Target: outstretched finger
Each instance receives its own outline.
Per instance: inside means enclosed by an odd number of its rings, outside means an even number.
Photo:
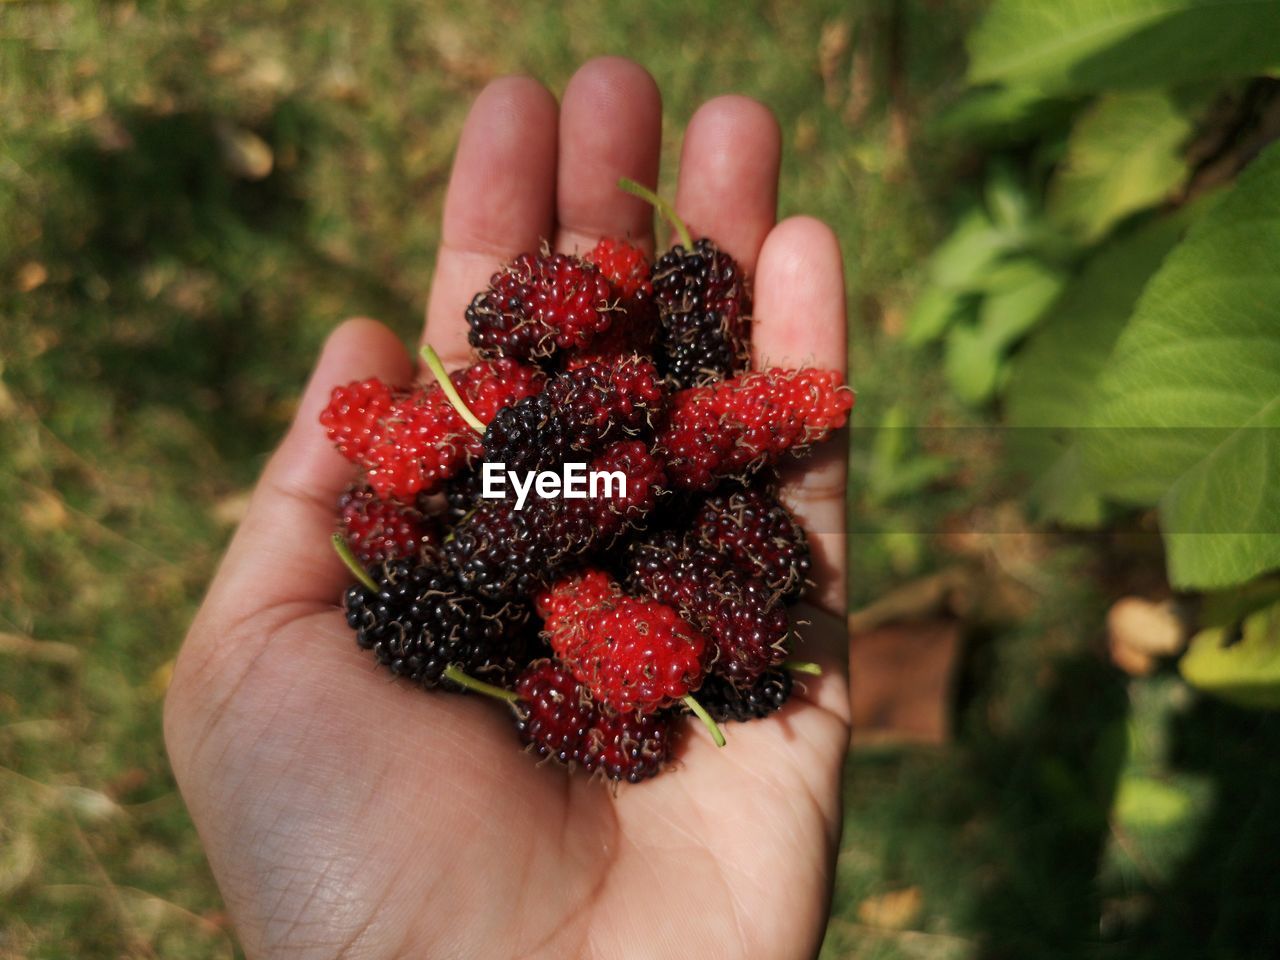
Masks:
[[[734,95],[715,98],[699,108],[689,122],[682,148],[675,206],[695,237],[708,236],[736,259],[748,274],[753,272],[762,244],[775,222],[781,143],[778,123],[766,106],[748,97]]]
[[[603,57],[588,62],[575,73],[564,92],[560,115],[556,246],[560,251],[581,254],[592,248],[600,237],[623,238],[651,253],[653,245],[653,210],[647,203],[618,189],[617,182],[623,176],[651,187],[657,182],[661,137],[661,97],[655,81],[645,69],[632,61],[616,57]]]

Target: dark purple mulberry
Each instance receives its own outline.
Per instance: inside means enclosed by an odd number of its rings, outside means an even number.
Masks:
[[[655,263],[651,280],[660,320],[659,345],[663,372],[677,388],[693,387],[711,380],[728,378],[748,368],[750,360],[750,330],[751,296],[742,270],[733,258],[717,248],[713,242],[706,238],[696,241],[691,251],[678,244]]]

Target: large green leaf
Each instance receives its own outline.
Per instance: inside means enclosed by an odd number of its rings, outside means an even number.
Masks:
[[[1066,154],[1052,182],[1047,209],[1051,219],[1084,243],[1093,243],[1124,217],[1162,201],[1184,179],[1187,167],[1180,150],[1193,128],[1190,120],[1170,95],[1154,91],[1104,96],[1083,113],[1070,133]]]
[[[1083,438],[1085,461],[1105,494],[1130,503],[1155,504],[1169,493],[1161,518],[1166,533],[1196,535],[1196,540],[1180,540],[1176,583],[1183,587],[1218,586],[1263,571],[1276,561],[1266,544],[1253,544],[1246,554],[1225,558],[1243,543],[1233,538],[1243,534],[1263,534],[1257,513],[1271,501],[1243,493],[1280,484],[1280,430],[1275,429],[1275,403],[1280,394],[1280,147],[1273,147],[1246,171],[1231,192],[1195,225],[1148,285],[1098,384],[1098,400]],[[1170,491],[1187,474],[1184,484]]]
[[[1106,244],[1085,266],[1015,358],[1006,396],[1006,419],[1014,429],[1009,438],[1008,451],[1013,467],[1035,482],[1031,498],[1041,518],[1076,526],[1092,526],[1103,519],[1100,500],[1084,469],[1074,431],[1085,424],[1099,376],[1144,287],[1199,210],[1189,205],[1172,216],[1162,217]]]
[[[1007,395],[1007,420],[1016,427],[1076,429],[1086,424],[1097,380],[1145,285],[1184,234],[1196,210],[1188,206],[1174,215],[1156,219],[1104,245],[1083,268],[1018,355],[1016,367]]]
[[[1280,566],[1280,441],[1280,395],[1246,425],[1228,435],[1212,453],[1176,481],[1162,499],[1160,507],[1161,524],[1166,542],[1170,580],[1173,584],[1209,588],[1241,583],[1262,572]]]
[[[1181,675],[1192,685],[1240,705],[1275,709],[1280,707],[1280,603],[1247,616],[1237,631],[1230,628],[1213,628],[1202,631],[1194,637],[1179,664]]]
[[[1030,86],[1046,93],[1084,93],[1118,89],[1159,88],[1183,83],[1250,76],[1280,65],[1280,5],[1273,0],[997,0],[969,39],[971,81],[976,84],[997,82]]]

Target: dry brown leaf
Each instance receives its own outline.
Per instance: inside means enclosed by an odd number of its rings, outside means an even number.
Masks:
[[[287,66],[283,60],[273,55],[266,55],[254,59],[239,77],[240,84],[248,91],[257,95],[272,96],[286,93],[293,85],[293,79]]]
[[[105,92],[101,85],[95,84],[85,90],[76,100],[76,109],[80,120],[92,120],[102,115],[106,107],[107,100]]]
[[[123,815],[124,811],[115,801],[102,792],[81,786],[70,785],[59,788],[62,798],[73,811],[87,823],[98,823],[114,819]]]
[[[147,690],[156,700],[164,697],[171,682],[175,661],[171,658],[163,663],[152,672],[147,682]]]
[[[855,746],[903,743],[943,744],[950,735],[950,698],[953,674],[961,651],[961,625],[953,620],[931,620],[890,624],[851,635],[850,652],[851,693],[853,714],[853,742]]]
[[[274,166],[274,156],[270,145],[253,131],[226,123],[218,123],[217,134],[224,166],[233,174],[246,180],[257,181],[269,176]]]
[[[15,656],[28,660],[70,666],[78,664],[81,658],[81,650],[70,644],[53,641],[39,641],[17,633],[0,633],[0,654]]]
[[[1171,601],[1158,602],[1132,596],[1122,598],[1111,607],[1107,617],[1108,636],[1112,645],[1122,645],[1152,657],[1177,655],[1185,645],[1188,634]]]
[[[863,118],[874,97],[875,84],[872,72],[872,32],[868,29],[861,29],[851,60],[848,83],[848,97],[843,116],[844,122],[850,126],[856,126]]]
[[[895,621],[924,619],[950,611],[956,594],[971,592],[977,589],[977,573],[962,565],[955,565],[933,574],[907,582],[885,594],[864,607],[850,613],[848,617],[848,629],[850,633],[870,631]]]
[[[90,132],[98,149],[107,153],[116,153],[132,148],[134,144],[134,139],[132,135],[117,118],[107,112],[91,121]]]
[[[227,75],[237,72],[243,68],[244,62],[244,55],[235,48],[228,46],[219,46],[209,56],[207,62],[207,70],[213,75]]]
[[[810,151],[816,146],[818,138],[818,132],[816,124],[810,119],[801,117],[796,123],[793,141],[794,147],[797,152],[806,153]]]
[[[835,20],[823,25],[818,46],[818,60],[819,70],[824,86],[824,98],[828,107],[835,107],[839,102],[842,94],[837,78],[841,61],[849,49],[851,36],[851,29],[849,23],[843,20]]]
[[[6,724],[0,727],[0,735],[33,743],[43,743],[64,740],[73,735],[73,727],[65,721],[46,718],[34,718]]]
[[[16,891],[30,880],[39,864],[39,851],[34,839],[29,833],[18,833],[4,838],[5,842],[0,845],[0,896],[8,895]]]
[[[61,500],[47,491],[41,490],[35,492],[22,508],[22,512],[25,525],[33,532],[42,534],[65,529],[69,522],[67,509]]]
[[[251,489],[236,492],[221,498],[215,502],[212,512],[214,519],[221,524],[232,526],[239,524],[243,519],[247,511],[252,493]]]
[[[1115,666],[1131,676],[1139,677],[1148,676],[1156,669],[1156,659],[1124,645],[1113,645],[1109,649],[1111,659]]]
[[[16,275],[16,285],[20,293],[28,293],[42,286],[48,280],[48,272],[44,264],[37,261],[28,261],[19,268]]]
[[[874,927],[891,930],[904,930],[914,925],[919,918],[923,907],[923,897],[919,886],[913,886],[865,899],[857,906],[857,918],[863,923]]]

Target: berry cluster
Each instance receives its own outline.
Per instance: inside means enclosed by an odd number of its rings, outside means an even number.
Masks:
[[[342,599],[356,642],[392,673],[428,688],[488,694],[509,702],[518,739],[532,754],[617,781],[639,782],[668,767],[677,734],[693,713],[723,745],[718,723],[762,718],[784,706],[793,689],[792,671],[813,667],[788,661],[795,633],[788,606],[803,594],[811,565],[805,533],[774,492],[772,466],[803,453],[844,424],[853,398],[835,371],[750,369],[751,287],[741,267],[709,238],[694,240],[662,200],[626,181],[672,220],[683,240],[652,264],[639,247],[608,237],[582,257],[547,250],[521,255],[498,271],[465,310],[475,362],[449,375],[429,348],[423,351],[434,380],[407,387],[370,380],[337,387],[320,419],[333,443],[363,474],[339,501],[335,544],[357,580]],[[589,489],[569,490],[574,469],[589,477]]]

